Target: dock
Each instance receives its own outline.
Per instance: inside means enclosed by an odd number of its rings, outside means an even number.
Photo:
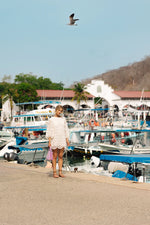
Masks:
[[[4,225],[61,225],[131,225],[148,225],[150,220],[150,209],[149,205],[150,191],[150,183],[138,183],[131,181],[120,180],[120,179],[78,172],[77,173],[64,171],[65,178],[52,178],[52,169],[48,169],[41,167],[32,166],[12,163],[4,161],[0,161],[0,206],[1,224]]]

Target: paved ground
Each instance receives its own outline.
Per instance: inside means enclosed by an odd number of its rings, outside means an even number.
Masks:
[[[94,175],[90,174],[65,172],[66,177],[55,179],[52,176],[52,172],[47,169],[39,167],[39,168],[5,162],[0,162],[0,225],[80,225],[150,225],[150,184],[138,183],[134,183],[130,181],[123,181],[119,179]]]

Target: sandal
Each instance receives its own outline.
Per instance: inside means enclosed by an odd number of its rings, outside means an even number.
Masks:
[[[59,178],[59,177],[56,172],[57,171],[53,172],[53,177],[55,178]]]
[[[62,170],[59,170],[59,177],[65,178],[63,177],[66,177],[62,174]]]

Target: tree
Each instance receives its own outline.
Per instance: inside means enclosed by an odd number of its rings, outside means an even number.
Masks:
[[[48,78],[39,77],[37,80],[37,88],[35,89],[45,89],[45,90],[50,88],[52,84],[51,80]]]
[[[36,77],[36,75],[28,74],[21,73],[15,76],[15,80],[14,80],[16,84],[27,83],[35,87],[36,89],[38,85],[37,75]]]
[[[64,84],[61,82],[57,83],[52,83],[52,84],[50,89],[55,90],[63,90]]]
[[[27,102],[36,101],[40,98],[37,97],[37,93],[35,88],[30,84],[26,83],[20,83],[22,84],[18,84],[17,87],[17,93],[18,95],[16,99],[15,98],[15,102],[20,102],[18,103]]]
[[[60,82],[61,83],[53,83],[49,78],[45,78],[42,76],[37,78],[37,76],[35,75],[30,74],[32,73],[27,74],[21,73],[17,75],[16,74],[15,81],[16,84],[27,83],[31,84],[36,90],[40,89],[44,90],[48,89],[48,90],[52,89],[50,90],[62,90],[64,85],[64,84]]]
[[[86,101],[88,99],[87,95],[89,95],[90,94],[86,91],[84,90],[86,89],[85,84],[81,83],[77,83],[76,85],[75,83],[73,90],[75,93],[74,98],[73,96],[72,101],[76,100],[78,105],[78,109],[80,106],[81,99],[82,100]]]

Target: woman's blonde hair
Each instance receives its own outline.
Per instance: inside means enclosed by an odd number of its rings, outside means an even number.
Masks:
[[[55,109],[55,111],[62,109],[63,111],[63,106],[61,105],[57,105]]]

